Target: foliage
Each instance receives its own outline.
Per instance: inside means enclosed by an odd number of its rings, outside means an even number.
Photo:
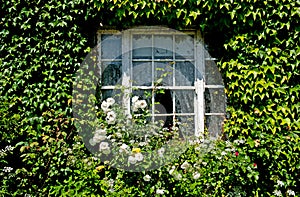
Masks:
[[[299,160],[300,102],[300,68],[299,63],[300,49],[299,38],[300,4],[299,0],[237,0],[190,0],[101,0],[87,1],[83,0],[37,1],[27,1],[13,0],[1,2],[0,39],[1,43],[0,64],[0,113],[1,153],[0,158],[1,196],[11,195],[15,196],[29,194],[38,196],[51,195],[64,196],[113,195],[118,196],[141,195],[154,196],[164,190],[166,195],[178,196],[221,195],[234,196],[238,193],[253,196],[290,195],[292,190],[299,196],[299,185],[300,165]],[[114,26],[120,30],[134,25],[164,25],[178,29],[197,28],[201,30],[210,52],[217,59],[226,86],[228,117],[223,129],[230,141],[241,140],[245,142],[233,144],[235,151],[221,155],[229,145],[224,142],[217,142],[215,150],[211,150],[201,157],[193,146],[177,161],[158,170],[147,172],[151,178],[149,182],[143,179],[146,173],[132,173],[114,169],[94,159],[84,146],[75,128],[71,105],[73,76],[86,54],[95,43],[94,33],[101,26]],[[178,166],[186,161],[195,166],[192,171],[184,170]],[[201,175],[198,179],[194,179],[195,168]],[[175,166],[174,174],[168,172]]]

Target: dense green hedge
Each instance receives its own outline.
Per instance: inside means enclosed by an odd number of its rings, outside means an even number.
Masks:
[[[237,1],[219,0],[101,0],[87,1],[83,0],[59,1],[29,1],[14,0],[1,2],[0,37],[1,44],[0,63],[0,131],[1,145],[0,166],[1,196],[30,194],[38,196],[53,195],[76,195],[108,194],[113,187],[116,195],[154,195],[154,189],[162,187],[169,191],[172,196],[231,195],[237,196],[237,190],[248,196],[274,195],[280,190],[284,196],[292,190],[299,196],[300,164],[299,160],[300,144],[299,140],[300,128],[300,75],[300,44],[299,39],[300,23],[300,2],[296,0],[241,0]],[[107,167],[103,170],[95,170],[101,163],[91,157],[78,136],[73,123],[71,103],[72,97],[72,84],[74,74],[85,56],[95,44],[95,32],[101,25],[106,26],[114,26],[119,29],[140,25],[164,25],[176,29],[199,28],[203,34],[212,56],[218,58],[218,64],[225,83],[228,100],[227,106],[229,117],[224,126],[224,131],[231,141],[239,139],[245,142],[235,144],[236,153],[215,163],[228,144],[220,142],[215,150],[201,157],[203,162],[199,164],[200,178],[195,181],[184,173],[180,180],[167,172],[172,164],[150,173],[153,178],[150,183],[143,180],[144,173],[129,173]],[[192,163],[199,162],[199,158],[192,148],[173,165],[178,166],[186,160]],[[109,179],[114,180],[114,186],[110,185]],[[6,167],[14,168],[8,171]]]

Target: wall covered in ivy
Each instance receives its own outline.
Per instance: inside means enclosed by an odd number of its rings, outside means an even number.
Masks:
[[[11,0],[0,2],[0,120],[0,165],[1,195],[80,195],[142,195],[153,196],[157,185],[168,190],[170,196],[228,195],[234,193],[236,188],[250,196],[290,195],[294,192],[299,195],[300,164],[299,160],[300,144],[299,140],[300,130],[300,42],[299,38],[300,24],[300,0],[134,0],[88,0],[32,1]],[[156,171],[151,172],[152,182],[143,181],[144,173],[128,173],[105,166],[105,170],[95,170],[100,164],[91,157],[78,136],[72,115],[72,84],[75,73],[83,59],[95,44],[95,32],[101,26],[112,26],[118,29],[124,29],[139,25],[161,25],[176,29],[194,28],[200,29],[212,56],[218,59],[217,63],[223,76],[227,98],[227,110],[228,116],[224,126],[224,131],[230,141],[241,140],[235,146],[236,154],[216,163],[216,153],[211,153],[202,158],[207,161],[201,168],[201,178],[192,181],[183,171],[184,178],[179,180],[168,172],[168,166]],[[178,163],[184,160],[197,161],[194,151],[188,151],[185,157],[179,158]],[[114,189],[116,194],[109,193],[112,188],[109,182],[112,178],[115,183]]]

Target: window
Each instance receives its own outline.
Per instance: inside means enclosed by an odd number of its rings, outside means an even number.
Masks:
[[[221,125],[224,119],[225,113],[225,99],[224,88],[221,76],[213,60],[205,50],[199,31],[193,30],[181,32],[167,28],[157,27],[144,27],[120,32],[112,30],[102,30],[98,31],[98,62],[102,73],[101,78],[101,87],[104,98],[112,95],[118,85],[122,85],[126,87],[131,87],[127,91],[136,95],[142,96],[147,92],[149,96],[148,100],[151,104],[151,111],[153,120],[165,120],[165,126],[172,123],[175,118],[185,122],[188,118],[195,129],[195,136],[201,136],[206,128],[212,137],[220,134],[221,130]],[[130,99],[126,99],[122,102],[130,111]],[[152,89],[159,89],[164,90],[164,94],[156,94]]]

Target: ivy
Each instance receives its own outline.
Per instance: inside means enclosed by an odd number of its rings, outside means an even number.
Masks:
[[[227,107],[228,117],[224,126],[224,132],[231,141],[243,139],[246,143],[238,145],[237,149],[244,158],[239,160],[240,167],[236,162],[236,157],[229,156],[226,161],[217,162],[218,155],[212,154],[205,157],[204,162],[212,163],[201,167],[202,178],[197,181],[187,178],[181,182],[168,176],[168,167],[158,171],[154,171],[152,176],[158,176],[158,183],[150,183],[164,185],[174,195],[212,195],[219,196],[234,192],[236,188],[246,191],[248,196],[273,195],[273,191],[278,189],[276,183],[279,179],[285,183],[281,191],[285,196],[290,189],[299,194],[299,183],[300,165],[299,161],[300,109],[300,45],[299,41],[300,23],[300,2],[295,0],[143,0],[113,0],[29,1],[13,0],[2,2],[0,6],[1,15],[0,24],[0,126],[1,150],[10,145],[15,147],[11,154],[0,155],[0,170],[9,163],[15,170],[12,179],[0,172],[2,182],[1,195],[61,195],[68,191],[72,195],[108,195],[110,187],[104,177],[121,177],[117,179],[120,187],[115,189],[121,195],[146,195],[154,189],[140,181],[140,188],[130,187],[132,174],[112,169],[94,173],[98,163],[92,159],[77,136],[72,115],[72,88],[73,76],[85,56],[95,44],[95,33],[98,28],[112,26],[121,29],[141,25],[162,25],[177,29],[195,28],[200,29],[211,54],[218,59],[218,65],[223,76],[227,98]],[[194,153],[190,150],[185,159],[196,160]],[[257,168],[247,167],[248,163],[255,163]],[[162,182],[163,177],[171,183]],[[133,176],[141,178],[141,174]],[[227,146],[221,143],[221,148]],[[246,186],[251,182],[251,188]]]

